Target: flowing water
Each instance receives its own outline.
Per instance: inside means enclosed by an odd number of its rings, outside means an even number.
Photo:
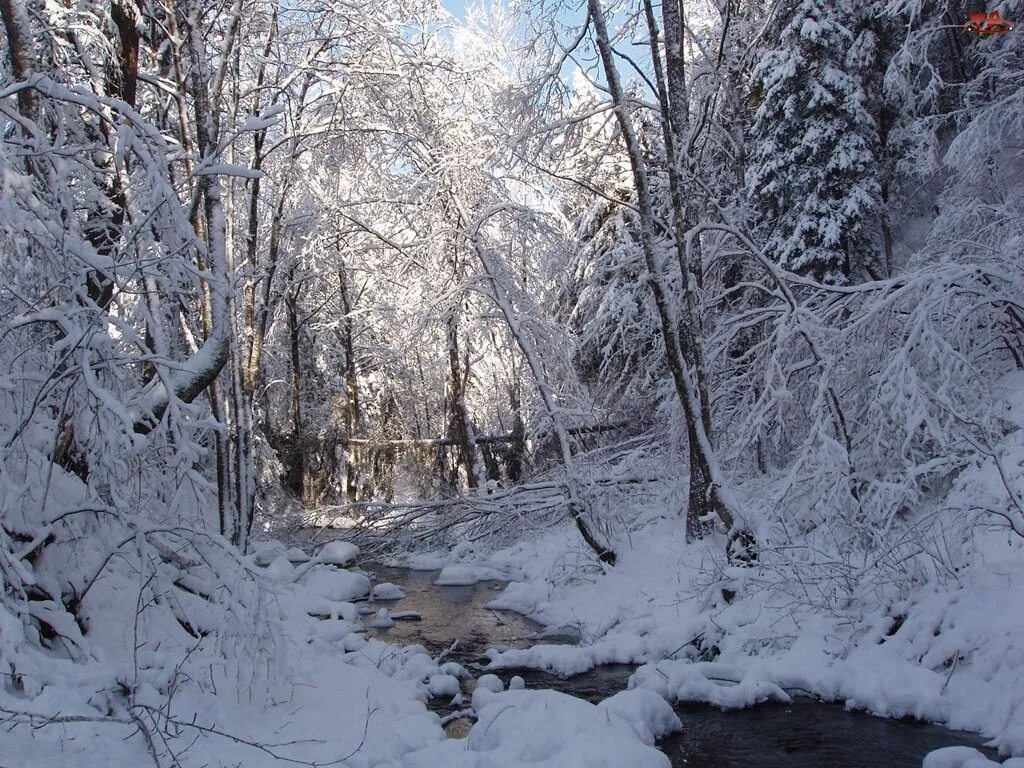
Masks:
[[[767,704],[743,711],[723,712],[705,705],[684,705],[676,707],[684,728],[658,743],[676,768],[919,768],[924,755],[936,748],[957,744],[979,746],[982,741],[977,735],[952,731],[935,725],[885,719],[847,711],[840,706],[800,699],[789,705]],[[387,606],[393,611],[415,611],[423,615],[420,621],[398,621],[393,628],[368,630],[372,634],[399,644],[420,643],[435,655],[448,650],[446,657],[458,661],[479,676],[487,648],[526,647],[535,642],[572,642],[571,638],[540,637],[541,626],[520,615],[486,608],[505,584],[487,581],[473,586],[433,586],[439,571],[417,571],[368,565],[378,582],[399,584],[407,595],[402,600],[371,604],[371,609]],[[507,684],[512,675],[522,675],[528,688],[551,688],[595,702],[626,688],[633,665],[608,665],[566,680],[532,670],[500,670],[497,674]],[[448,730],[451,736],[464,736],[469,724],[463,721]],[[442,714],[452,710],[436,700],[434,708]]]

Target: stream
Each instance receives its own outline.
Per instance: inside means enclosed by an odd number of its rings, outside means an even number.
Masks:
[[[682,730],[660,741],[657,746],[668,755],[674,768],[877,768],[918,768],[929,750],[960,743],[981,748],[981,737],[919,722],[884,719],[846,710],[839,706],[806,699],[787,704],[765,704],[747,710],[724,712],[706,705],[682,705],[675,708],[683,724]],[[378,582],[398,584],[407,595],[400,600],[369,604],[374,609],[384,606],[394,611],[416,611],[423,616],[421,621],[399,621],[390,629],[369,629],[367,633],[397,644],[421,643],[434,655],[447,651],[446,658],[457,661],[477,677],[482,673],[487,648],[523,648],[537,642],[573,642],[573,638],[541,635],[542,627],[524,616],[485,607],[506,585],[500,582],[483,582],[470,586],[434,586],[439,571],[416,571],[370,564],[366,569]],[[596,702],[626,688],[634,665],[609,665],[566,679],[531,670],[500,670],[496,672],[506,685],[512,676],[522,676],[528,688],[549,688]],[[471,724],[463,719],[448,726],[449,736],[463,737]],[[442,699],[433,699],[430,708],[442,715],[452,711]]]

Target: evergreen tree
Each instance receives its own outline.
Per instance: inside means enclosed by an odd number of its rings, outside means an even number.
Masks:
[[[750,164],[747,170],[747,189],[768,255],[786,268],[831,283],[845,282],[875,260],[875,240],[869,229],[879,209],[880,192],[877,163],[877,125],[866,108],[866,97],[850,55],[854,36],[844,23],[850,10],[818,0],[802,0],[785,19],[778,47],[765,53],[755,69],[754,78],[763,100],[756,113],[750,145]]]

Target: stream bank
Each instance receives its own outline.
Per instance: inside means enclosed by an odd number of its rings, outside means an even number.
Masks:
[[[770,768],[867,768],[883,764],[889,768],[918,768],[928,751],[953,744],[980,746],[982,739],[976,734],[959,732],[925,723],[880,718],[809,699],[799,699],[790,704],[765,704],[740,711],[723,711],[707,705],[680,705],[675,708],[684,728],[657,743],[676,768],[737,768],[753,765]],[[477,678],[486,673],[486,649],[525,648],[536,642],[574,642],[575,638],[544,635],[542,626],[519,614],[487,607],[506,585],[502,582],[486,581],[471,585],[435,586],[439,571],[420,571],[367,564],[366,571],[376,576],[376,582],[398,585],[405,596],[397,600],[373,601],[367,607],[376,612],[382,605],[395,612],[416,611],[422,618],[416,621],[396,621],[393,627],[368,629],[369,634],[397,644],[421,643],[434,655],[460,663]],[[534,670],[504,669],[495,671],[507,688],[512,677],[522,677],[527,688],[559,691],[596,703],[626,688],[635,665],[605,665],[567,679]],[[430,708],[444,717],[462,707],[449,705],[447,698],[434,698]],[[452,722],[446,729],[451,737],[464,737],[471,723],[465,719]],[[470,693],[476,679],[464,682],[464,693]]]

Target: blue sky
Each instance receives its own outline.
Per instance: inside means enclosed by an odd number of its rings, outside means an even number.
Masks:
[[[441,0],[441,5],[452,14],[460,18],[464,16],[465,12],[466,6],[470,4],[480,4],[471,0]]]

